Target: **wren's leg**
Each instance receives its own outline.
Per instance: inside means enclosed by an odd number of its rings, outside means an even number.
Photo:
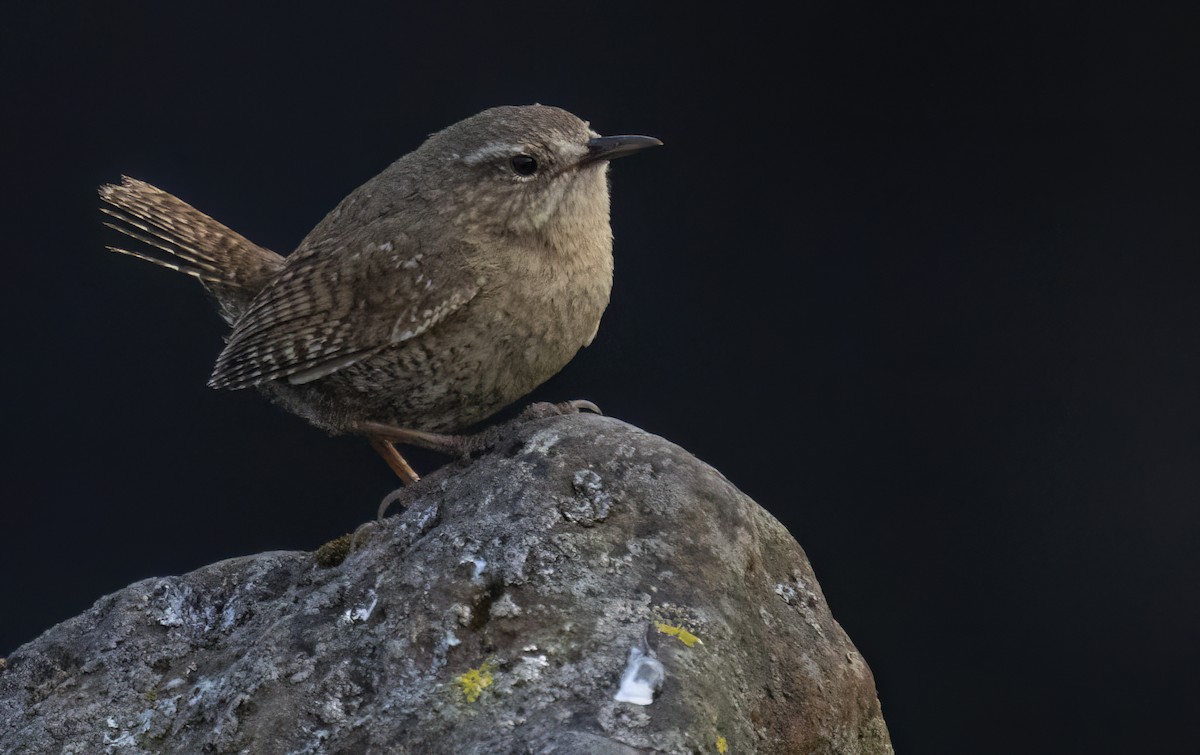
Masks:
[[[403,428],[383,423],[364,421],[356,424],[352,430],[367,437],[375,448],[398,476],[409,485],[420,479],[392,444],[399,443],[418,447],[453,456],[465,457],[492,446],[497,438],[494,427],[473,435],[457,435],[441,434]],[[594,403],[586,400],[574,400],[560,403],[535,403],[525,409],[521,416],[528,419],[583,412],[603,414]]]
[[[454,456],[465,456],[475,449],[477,444],[472,442],[478,436],[468,436],[446,435],[402,428],[382,423],[366,421],[357,423],[355,430],[371,438],[373,443],[376,439],[391,443],[400,443],[419,447]]]
[[[405,485],[415,484],[420,479],[417,474],[393,445],[388,438],[377,435],[366,435],[372,446],[381,456],[388,465],[397,475]]]

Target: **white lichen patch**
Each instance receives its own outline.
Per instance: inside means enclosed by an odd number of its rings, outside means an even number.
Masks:
[[[645,538],[633,538],[626,542],[626,547],[631,556],[637,559],[652,557],[669,562],[673,561],[677,555],[676,547],[667,540],[660,537],[647,537]]]
[[[162,602],[158,623],[163,626],[181,628],[196,635],[205,633],[211,628],[214,608],[206,605],[202,611],[196,608],[192,599],[193,591],[186,585],[178,584],[170,580],[164,580],[159,589]]]
[[[821,625],[815,618],[815,610],[819,602],[819,598],[816,592],[810,588],[802,577],[797,571],[793,571],[792,578],[792,583],[777,583],[773,591],[788,605],[796,609],[804,618],[806,624],[810,627],[820,636],[824,636],[824,631]]]
[[[347,717],[342,700],[335,697],[327,700],[322,704],[318,713],[323,722],[329,724],[336,724],[344,722]]]
[[[604,487],[604,482],[600,475],[591,469],[580,469],[574,473],[572,483],[575,495],[568,499],[560,499],[558,503],[561,513],[568,519],[589,528],[606,519],[613,503],[613,497]]]
[[[192,689],[187,701],[188,707],[194,707],[212,696],[214,692],[218,687],[218,683],[212,679],[202,678],[197,680]]]
[[[635,646],[630,649],[628,661],[620,681],[620,687],[613,699],[618,702],[626,702],[638,705],[650,705],[654,700],[654,695],[661,687],[665,678],[665,666],[653,656],[653,651]]]
[[[230,599],[224,608],[221,614],[220,630],[227,632],[236,624],[239,616],[237,594]]]
[[[114,737],[107,733],[104,734],[103,739],[106,748],[105,750],[106,754],[121,751],[127,751],[131,748],[137,748],[137,741],[133,733],[129,731],[123,731],[118,736]]]
[[[309,667],[307,668],[303,668],[288,676],[287,680],[294,684],[301,683],[307,680],[312,674],[315,668]]]
[[[301,731],[310,737],[310,740],[301,747],[287,751],[287,755],[321,755],[329,751],[325,743],[331,737],[331,733],[330,729],[324,728],[315,729],[308,726],[301,726]]]
[[[471,578],[471,582],[479,582],[489,563],[485,559],[477,555],[473,555],[462,560],[460,564],[469,564],[473,566],[473,572]]]
[[[506,593],[493,603],[490,612],[490,616],[502,618],[519,616],[522,612],[520,607],[515,603],[510,594]]]
[[[615,449],[613,455],[618,458],[633,458],[636,454],[636,450],[633,446],[625,444],[618,444]]]
[[[161,701],[154,707],[144,709],[133,715],[133,720],[119,723],[115,717],[110,716],[106,718],[105,725],[115,733],[103,732],[104,751],[105,755],[129,752],[145,752],[139,745],[146,737],[159,738],[165,736],[171,720],[177,712],[176,702],[179,698],[171,698],[165,701]],[[83,752],[83,750],[76,750],[67,746],[61,752]],[[126,712],[125,717],[129,716],[132,712]],[[90,753],[96,750],[85,750]]]
[[[547,658],[544,654],[522,656],[512,673],[514,678],[519,681],[530,682],[537,680],[541,675],[543,669],[548,668],[550,664]]]
[[[545,454],[558,443],[560,442],[561,438],[557,433],[549,429],[544,429],[534,434],[525,445],[524,449],[524,453],[535,453],[541,455]]]
[[[424,532],[429,528],[430,524],[439,514],[440,508],[436,503],[427,507],[421,511],[414,522],[401,522],[399,529],[402,531],[414,531],[419,533]],[[389,503],[395,501],[388,501],[393,495],[399,498],[406,489],[402,487],[387,497],[384,501]]]

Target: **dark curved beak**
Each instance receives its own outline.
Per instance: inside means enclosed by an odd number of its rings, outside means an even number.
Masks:
[[[663,145],[662,141],[654,137],[635,135],[620,135],[616,136],[598,137],[590,139],[588,143],[588,154],[584,157],[582,162],[589,163],[600,161],[607,161],[626,156],[648,148]]]

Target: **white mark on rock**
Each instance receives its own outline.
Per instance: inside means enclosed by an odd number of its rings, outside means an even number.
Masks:
[[[490,616],[501,618],[510,617],[515,617],[521,615],[521,609],[513,600],[510,594],[506,593],[491,605]]]
[[[144,734],[149,730],[156,710],[152,708],[141,711],[137,717],[139,724],[137,732],[140,734]]]
[[[556,433],[548,429],[544,429],[534,434],[527,443],[524,449],[524,453],[533,453],[544,455],[561,440],[560,436]]]
[[[236,595],[225,607],[222,613],[221,629],[227,631],[234,625],[238,617],[235,604],[236,600]]]
[[[470,556],[459,563],[465,564],[470,563],[474,568],[474,572],[471,578],[471,582],[479,582],[487,566],[487,561],[481,557],[477,556]]]
[[[531,682],[537,680],[541,675],[542,669],[548,668],[550,664],[545,655],[530,656],[523,656],[513,672],[515,678],[522,681]]]
[[[439,512],[439,506],[435,503],[420,512],[415,522],[412,523],[411,528],[408,522],[401,523],[400,528],[403,531],[412,530],[419,533],[425,532],[429,525],[437,516]],[[394,493],[388,496],[389,498],[397,493],[402,492],[406,488],[400,488]]]
[[[128,749],[136,748],[138,743],[131,731],[123,731],[115,739],[106,732],[103,737],[104,744],[106,745],[106,753],[111,753],[118,749],[128,751]]]
[[[458,623],[464,627],[469,626],[472,620],[473,612],[470,607],[460,603],[456,603],[450,607],[450,613],[454,615]]]
[[[358,622],[366,622],[370,617],[377,604],[377,592],[373,589],[368,589],[366,602],[345,611],[340,619],[341,623],[349,625]]]
[[[186,610],[184,602],[188,592],[166,582],[163,587],[166,605],[163,607],[159,622],[162,626],[173,627],[184,626],[185,622],[184,614]]]
[[[197,681],[193,687],[187,703],[190,707],[194,707],[211,694],[217,687],[217,683],[209,679],[205,678]]]
[[[665,666],[653,656],[653,651],[636,646],[630,649],[629,658],[621,679],[619,689],[613,699],[618,702],[626,702],[639,705],[648,705],[653,702],[655,693],[660,689],[665,678]]]
[[[636,454],[636,449],[632,446],[624,444],[619,444],[615,449],[613,455],[619,458],[633,458]]]
[[[324,722],[332,724],[336,724],[345,722],[347,715],[344,709],[342,701],[337,698],[329,698],[321,707],[319,715]]]
[[[576,495],[570,499],[561,499],[558,505],[564,517],[585,527],[590,527],[607,519],[613,500],[612,495],[604,489],[603,480],[593,469],[582,469],[575,472],[572,483]]]

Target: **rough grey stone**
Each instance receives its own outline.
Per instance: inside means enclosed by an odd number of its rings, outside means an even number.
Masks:
[[[677,446],[611,418],[570,414],[517,422],[499,429],[492,449],[472,460],[454,463],[399,495],[402,513],[361,529],[346,559],[295,552],[274,552],[223,561],[185,575],[144,580],[99,600],[92,608],[18,649],[0,672],[0,753],[646,753],[892,753],[870,670],[831,615],[802,550],[779,522],[708,467]],[[648,706],[614,700],[632,656],[659,662],[666,674]]]

